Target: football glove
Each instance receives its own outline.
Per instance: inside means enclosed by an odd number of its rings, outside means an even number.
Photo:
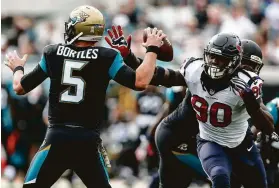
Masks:
[[[275,132],[273,132],[270,136],[271,140],[277,142],[279,142],[279,137],[277,133]]]
[[[256,142],[258,144],[267,143],[275,141],[275,142],[279,142],[279,137],[277,133],[275,132],[274,132],[269,135],[264,134],[261,132],[260,131],[257,135]]]
[[[243,80],[237,77],[233,77],[231,80],[231,84],[234,89],[239,93],[242,98],[244,94],[249,92],[253,92],[252,91],[247,83]]]
[[[243,100],[245,104],[246,108],[247,111],[250,116],[253,117],[253,115],[259,108],[260,110],[260,105],[255,97],[253,92],[250,88],[248,84],[243,80],[237,77],[233,77],[230,82],[233,88],[234,89],[238,92],[240,96]]]
[[[112,26],[112,32],[111,30],[107,30],[108,34],[111,37],[105,36],[105,38],[106,42],[113,48],[119,50],[123,58],[125,58],[130,52],[131,39],[131,35],[128,36],[126,40],[123,34],[123,32],[122,27],[118,25],[117,28],[114,26]]]

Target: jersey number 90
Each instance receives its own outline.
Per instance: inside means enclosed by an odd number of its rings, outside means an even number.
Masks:
[[[225,104],[217,102],[214,102],[210,107],[208,104],[206,100],[196,95],[193,95],[191,101],[193,107],[196,112],[196,118],[200,121],[204,123],[206,123],[208,120],[208,108],[209,110],[209,120],[211,125],[217,127],[224,127],[228,126],[231,122],[232,116],[232,111],[231,107]]]
[[[60,102],[71,103],[79,104],[84,98],[84,89],[86,84],[82,77],[74,76],[72,76],[73,69],[74,70],[80,71],[87,63],[82,61],[65,60],[64,63],[63,72],[62,77],[61,84],[66,85],[74,86],[75,88],[75,92],[74,94],[70,94],[70,87],[63,91],[60,95]]]

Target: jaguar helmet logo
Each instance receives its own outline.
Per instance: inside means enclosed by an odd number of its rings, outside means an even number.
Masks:
[[[89,16],[88,14],[82,11],[80,11],[78,12],[72,16],[69,18],[71,18],[71,22],[73,22],[70,24],[74,25],[78,23],[83,22],[87,19],[86,18],[90,17]]]

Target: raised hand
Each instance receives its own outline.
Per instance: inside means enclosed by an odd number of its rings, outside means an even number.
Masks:
[[[166,37],[166,33],[165,35],[162,30],[159,30],[158,32],[157,28],[150,29],[152,28],[149,27],[145,29],[146,35],[147,33],[147,38],[146,42],[142,44],[144,47],[153,46],[161,47],[163,43],[163,39]]]
[[[248,84],[243,80],[237,77],[233,77],[230,82],[231,82],[232,87],[239,93],[241,97],[242,97],[245,92],[248,92],[252,89],[250,89]]]
[[[13,72],[15,68],[19,66],[25,67],[24,66],[27,60],[28,55],[26,54],[22,57],[24,58],[20,58],[17,53],[15,49],[13,52],[8,52],[10,53],[6,54],[6,58],[5,65],[9,67]]]
[[[119,50],[122,56],[122,57],[126,57],[130,52],[131,38],[132,38],[130,34],[129,37],[128,35],[127,40],[126,40],[123,33],[122,27],[118,25],[117,27],[113,26],[112,27],[112,31],[110,30],[108,30],[108,33],[110,37],[106,36],[105,37],[106,42],[113,48]]]

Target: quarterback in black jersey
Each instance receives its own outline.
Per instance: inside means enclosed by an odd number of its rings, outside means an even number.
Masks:
[[[213,187],[225,187],[230,186],[230,179],[229,175],[231,172],[230,164],[220,165],[218,161],[222,161],[227,160],[225,155],[222,153],[222,149],[212,147],[212,151],[210,147],[211,143],[210,143],[200,138],[199,142],[199,147],[198,151],[203,164],[203,168],[205,168],[206,172],[213,184]],[[252,167],[247,168],[248,171],[255,174],[252,179],[243,179],[240,174],[244,172],[238,173],[238,178],[240,178],[241,183],[248,187],[266,187],[266,178],[261,159],[259,153],[255,149],[249,133],[246,133],[246,136],[243,142],[239,146],[234,149],[229,149],[228,151],[229,155],[233,155],[229,152],[235,152],[243,155],[245,159],[247,157],[244,155],[250,155],[253,153],[253,163]],[[244,102],[247,106],[246,107],[250,116],[258,123],[260,123],[256,125],[269,134],[271,134],[273,130],[273,126],[271,122],[271,119],[269,114],[265,112],[265,109],[262,105],[262,101],[259,101],[262,106],[256,105],[258,102],[254,98],[252,103],[253,94],[251,90],[247,89],[255,80],[250,77],[246,75],[252,81],[249,86],[245,85],[244,87],[241,86],[243,81],[241,78],[235,78],[230,81],[234,89],[241,92],[251,95],[249,98],[245,97]],[[222,85],[222,79],[220,79],[226,71],[233,73],[233,71],[217,67],[215,65],[205,64],[204,69],[201,80],[204,86],[204,91],[208,91],[213,95],[215,94],[210,92],[212,88],[217,92],[224,89],[218,87]],[[156,66],[156,71],[152,80],[151,83],[155,85],[161,85],[169,87],[170,86],[181,85],[185,86],[184,71],[174,71],[170,69],[164,69]],[[179,127],[183,121],[179,120],[179,117],[182,119],[185,114],[183,111],[184,110],[187,111],[187,115],[191,114],[189,112],[194,110],[190,107],[186,110],[183,108],[187,106],[187,101],[185,97],[183,102],[179,108],[181,109],[173,112],[171,116],[173,118],[167,118],[162,122],[161,127],[165,127],[165,129],[169,125],[173,126],[173,130],[175,129],[174,127]],[[184,179],[183,175],[176,178],[173,176],[166,177],[164,176],[170,173],[164,173],[160,174],[161,182],[161,187],[182,187],[186,186],[187,182],[182,183]],[[221,38],[227,38],[228,40],[222,44],[230,43],[229,51],[233,52],[234,46],[238,44],[237,42],[227,42],[235,38],[239,37],[229,34],[220,34],[213,37],[211,42],[213,42],[208,45],[214,44],[218,45],[223,39]],[[138,59],[130,53],[124,53],[127,55],[123,57],[130,62],[135,62],[132,64],[127,63],[130,67],[135,68],[140,64],[140,60]],[[165,141],[163,144],[164,139],[158,139],[158,133],[156,138],[158,149],[162,151],[167,151],[166,147],[169,142]],[[225,57],[213,55],[211,49],[209,53],[210,58],[213,58],[213,62],[217,60],[217,64],[219,58],[219,63],[223,61],[224,62],[231,57]],[[194,62],[204,60],[202,59],[191,58],[185,62],[182,69],[186,70],[189,65]],[[187,150],[191,153],[191,145],[182,145],[177,149],[180,151],[173,151],[173,153],[178,153],[182,150]],[[238,168],[240,166],[244,167],[245,164],[237,159],[236,158],[237,162],[233,165]],[[113,36],[111,46],[117,48],[116,44],[113,42],[118,41]],[[162,136],[164,134],[171,138],[167,135],[171,133],[167,131],[160,131]],[[190,121],[188,115],[187,124],[191,123],[196,124],[194,119]],[[205,49],[205,58],[208,63],[208,52]],[[211,151],[207,153],[200,152],[202,147],[206,147],[202,150]],[[198,112],[201,108],[195,105],[197,104],[193,104]],[[194,166],[195,161],[191,161],[189,167]],[[237,51],[241,51],[241,46],[236,46]],[[175,170],[179,169],[170,164],[168,165],[172,167],[169,170],[174,167]],[[221,155],[215,155],[220,157],[214,157],[214,151],[215,152]],[[251,111],[251,107],[256,104],[255,108]],[[183,131],[179,131],[175,136],[179,135]],[[245,148],[247,144],[249,146],[246,152]],[[216,52],[222,51],[220,46],[220,50],[216,49]],[[197,118],[203,114],[196,114]],[[185,128],[185,131],[189,132],[189,128]],[[179,111],[183,113],[179,116]],[[253,152],[248,152],[253,148]],[[220,85],[214,85],[219,82]],[[175,114],[178,114],[178,117],[175,117]],[[162,167],[162,163],[160,163],[160,168]],[[224,44],[223,50],[226,48]],[[259,109],[256,113],[255,109]],[[168,161],[167,157],[164,161]],[[201,175],[205,174],[201,171]],[[178,178],[179,182],[175,182]],[[261,67],[256,70],[259,71]],[[156,130],[159,131],[160,127]],[[229,68],[235,68],[234,66]],[[243,153],[239,153],[240,150]],[[181,158],[178,155],[177,158]],[[191,104],[190,100],[188,103]],[[234,62],[236,59],[234,57]],[[211,61],[209,58],[209,63]],[[219,86],[215,88],[214,86]],[[198,130],[193,130],[194,132]],[[191,156],[188,157],[191,159]],[[240,42],[238,38],[238,42]],[[242,52],[240,55],[242,56]]]
[[[164,32],[159,33],[150,28],[146,29],[148,37],[146,44],[148,49],[142,64],[135,71],[124,64],[120,53],[113,49],[94,46],[102,37],[105,25],[103,16],[100,11],[93,7],[85,5],[78,7],[71,12],[69,21],[65,23],[65,38],[66,44],[57,44],[45,46],[40,63],[29,73],[24,76],[24,66],[27,59],[27,54],[21,60],[16,52],[7,54],[6,65],[14,72],[13,81],[13,88],[18,95],[22,95],[27,93],[43,82],[46,78],[50,78],[49,101],[49,126],[44,141],[39,150],[33,159],[26,176],[23,187],[49,188],[60,176],[67,169],[71,169],[75,171],[87,187],[100,187],[105,188],[110,187],[107,173],[104,165],[109,166],[109,162],[105,154],[99,135],[99,131],[104,105],[106,91],[109,81],[112,79],[121,84],[133,89],[144,89],[149,83],[154,73],[157,54],[161,45],[162,40],[165,36]]]

